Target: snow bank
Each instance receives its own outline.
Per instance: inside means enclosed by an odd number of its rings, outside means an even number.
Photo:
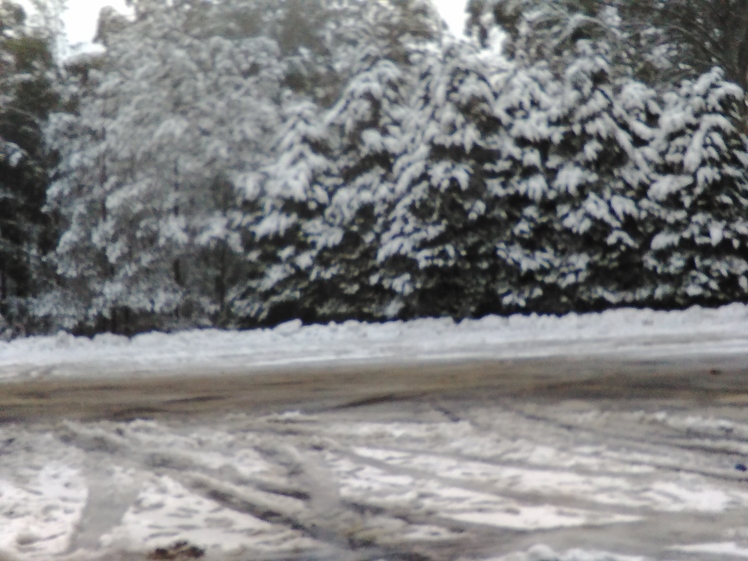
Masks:
[[[244,331],[194,330],[170,334],[150,333],[129,338],[107,334],[98,335],[93,338],[76,337],[62,331],[55,336],[29,337],[0,344],[0,379],[28,378],[49,375],[75,375],[86,371],[86,366],[104,370],[112,375],[124,373],[154,373],[167,366],[220,369],[262,368],[346,361],[377,361],[491,359],[630,353],[645,356],[656,348],[656,353],[731,353],[748,351],[748,305],[732,304],[716,309],[692,308],[681,311],[662,312],[649,310],[621,309],[582,315],[488,317],[456,323],[448,318],[369,324],[351,321],[337,324],[303,326],[300,321],[292,321],[273,328]]]

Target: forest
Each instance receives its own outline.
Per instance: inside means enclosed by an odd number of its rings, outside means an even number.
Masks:
[[[743,0],[470,0],[465,38],[452,36],[428,0],[131,0],[132,17],[105,8],[99,15],[98,51],[62,59],[54,26],[33,24],[20,5],[0,3],[0,337],[64,331],[87,335],[210,327],[242,329],[300,319],[306,323],[449,317],[457,319],[516,313],[559,314],[622,307],[672,309],[748,301],[748,108],[748,4]]]

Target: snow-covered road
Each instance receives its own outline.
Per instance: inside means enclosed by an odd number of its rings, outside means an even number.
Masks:
[[[61,420],[0,426],[0,549],[11,559],[50,560],[188,559],[198,555],[217,560],[294,559],[347,560],[525,560],[736,559],[748,556],[748,474],[741,469],[748,459],[748,418],[744,406],[676,400],[557,400],[541,397],[516,399],[487,394],[482,398],[437,395],[306,412],[297,409],[267,413],[238,412],[176,419],[88,422]]]
[[[443,320],[373,326],[282,327],[273,331],[242,333],[192,332],[170,336],[151,334],[130,340],[108,336],[92,341],[63,335],[0,344],[0,551],[0,560],[139,561],[150,559],[376,561],[549,561],[716,560],[748,557],[748,308],[732,306],[718,310],[693,310],[671,314],[626,310],[605,315],[558,318],[489,318],[456,326]]]

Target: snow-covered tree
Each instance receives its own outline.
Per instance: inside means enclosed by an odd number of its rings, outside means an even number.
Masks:
[[[298,318],[309,321],[445,315],[461,317],[518,311],[563,312],[623,304],[676,306],[744,299],[748,285],[746,195],[748,157],[739,126],[740,91],[715,70],[665,96],[637,79],[654,59],[636,49],[640,39],[621,1],[473,0],[473,24],[483,30],[502,22],[510,24],[509,60],[474,43],[444,39],[437,14],[427,0],[307,0],[136,0],[134,20],[103,14],[99,34],[107,52],[76,66],[78,95],[68,112],[55,115],[47,129],[48,146],[61,158],[48,194],[48,211],[61,225],[61,236],[51,259],[58,273],[58,286],[36,302],[36,312],[67,328],[130,330],[202,325],[254,326]],[[6,169],[28,156],[16,141],[3,143]]]
[[[627,0],[558,0],[551,2],[540,0],[468,0],[468,26],[472,35],[484,45],[499,39],[503,52],[513,60],[523,56],[530,62],[545,61],[561,71],[576,57],[576,45],[578,41],[605,41],[615,45],[609,60],[611,74],[632,76],[650,85],[670,83],[683,72],[676,45],[669,41],[665,29],[667,18],[655,18],[661,5],[676,3],[657,0],[634,2]]]
[[[337,169],[317,171],[314,155],[318,142],[299,132],[310,112],[319,114],[341,92],[351,76],[357,76],[354,91],[362,99],[389,85],[376,82],[366,93],[364,73],[370,72],[383,80],[388,71],[371,69],[389,58],[407,66],[422,42],[439,37],[438,16],[426,0],[369,3],[356,0],[336,3],[256,0],[195,1],[137,0],[132,23],[105,13],[98,32],[107,52],[81,72],[81,92],[77,114],[58,115],[48,130],[50,146],[62,156],[55,181],[48,193],[48,211],[61,217],[63,232],[53,258],[61,285],[38,302],[39,315],[62,318],[59,325],[115,329],[136,329],[152,325],[161,327],[228,322],[234,312],[247,321],[272,321],[271,309],[278,310],[300,294],[286,268],[292,255],[328,255],[324,271],[310,272],[308,263],[299,278],[319,295],[302,304],[288,304],[295,310],[318,310],[322,316],[341,315],[338,304],[313,305],[341,293],[322,282],[336,267],[322,230],[340,226],[337,212],[323,206],[329,203],[340,210],[346,189],[356,189],[354,176],[369,173],[380,157],[357,145],[364,128],[387,127],[390,109],[386,100],[367,117],[355,102],[333,106],[337,115],[320,124],[322,138],[331,133],[329,148]],[[310,203],[284,187],[297,166],[309,166]],[[277,215],[294,216],[294,205],[311,204],[300,216],[297,235],[267,227]],[[289,165],[293,150],[310,141],[310,150]],[[333,184],[344,176],[348,183],[336,199]],[[344,124],[360,119],[363,128],[341,132]],[[286,122],[277,135],[282,104]],[[358,164],[344,154],[361,152]],[[322,192],[326,201],[311,200]],[[321,25],[309,27],[309,17]]]
[[[386,316],[391,293],[380,285],[376,257],[382,223],[392,192],[392,165],[400,150],[399,129],[413,82],[409,70],[439,34],[435,12],[425,3],[415,0],[408,2],[345,2],[335,5],[328,23],[330,58],[343,85],[339,99],[324,113],[319,106],[328,104],[324,96],[311,95],[319,101],[302,100],[291,102],[274,147],[274,161],[250,179],[246,203],[255,218],[245,222],[254,241],[247,245],[262,265],[262,274],[242,289],[241,312],[260,321],[274,322],[297,316],[306,320],[325,321],[354,317],[362,319]]]
[[[245,305],[247,312],[261,320],[286,319],[295,315],[308,320],[327,321],[332,319],[380,317],[387,314],[388,291],[380,286],[376,256],[383,218],[392,199],[392,167],[401,147],[399,126],[404,116],[411,85],[406,73],[392,61],[380,58],[374,51],[369,65],[352,78],[339,101],[326,112],[308,100],[291,104],[274,146],[274,161],[257,174],[248,176],[246,197],[248,206],[255,209],[249,229],[254,239],[254,247],[263,265],[264,275],[243,291],[250,298]]]
[[[110,37],[100,70],[90,71],[88,88],[80,99],[78,115],[59,115],[48,132],[51,145],[62,156],[58,176],[48,193],[49,210],[62,216],[64,227],[54,258],[63,287],[40,302],[39,313],[65,318],[62,325],[92,324],[103,318],[110,321],[109,328],[118,329],[118,315],[162,316],[160,326],[213,323],[226,315],[226,298],[243,250],[235,226],[240,217],[231,179],[237,174],[262,164],[268,135],[277,124],[277,102],[284,69],[276,42],[263,37],[196,37],[190,34],[185,13],[167,8],[153,9],[117,34]]]
[[[460,317],[491,312],[518,310],[559,312],[613,302],[634,301],[643,268],[637,258],[644,234],[639,231],[641,215],[638,202],[644,195],[651,175],[653,124],[657,111],[654,92],[632,80],[612,83],[606,58],[583,41],[579,55],[558,80],[547,64],[513,64],[509,69],[491,65],[492,58],[465,45],[455,46],[444,62],[436,60],[424,75],[419,106],[412,112],[408,150],[396,165],[398,196],[380,252],[385,271],[391,269],[389,283],[402,293],[412,315],[447,313]]]
[[[425,44],[434,43],[443,35],[439,15],[428,0],[384,0],[375,2],[360,0],[340,0],[333,2],[321,0],[283,0],[274,20],[277,30],[274,34],[289,60],[289,81],[297,92],[309,95],[326,108],[336,103],[352,78],[367,68],[372,59],[386,58],[400,66],[409,66]]]
[[[321,214],[329,201],[329,182],[335,182],[328,134],[319,106],[308,100],[290,100],[286,103],[283,120],[272,146],[270,162],[261,169],[242,174],[237,181],[242,189],[244,212],[240,225],[245,233],[246,258],[252,266],[250,274],[234,291],[233,297],[235,313],[243,323],[275,322],[297,317],[313,320],[313,303],[308,300],[308,289],[315,250],[305,230],[307,224]]]
[[[384,286],[398,294],[402,316],[440,315],[445,313],[460,317],[477,314],[491,306],[505,284],[496,251],[496,242],[503,237],[506,211],[501,196],[493,191],[491,179],[497,176],[501,147],[499,137],[501,124],[496,114],[496,81],[503,70],[468,43],[454,43],[441,55],[427,59],[420,71],[420,80],[410,109],[402,126],[404,150],[394,167],[395,187],[392,207],[377,258],[382,264],[381,281]]]
[[[566,248],[559,239],[558,195],[560,191],[555,181],[554,152],[568,131],[560,122],[565,110],[563,85],[553,74],[544,62],[527,66],[519,65],[503,80],[497,94],[496,112],[502,125],[499,133],[500,159],[497,163],[495,177],[491,182],[491,190],[506,200],[502,206],[506,211],[506,227],[502,236],[495,241],[497,255],[508,281],[501,295],[503,310],[531,310],[556,311],[568,306],[568,294],[563,289],[564,279],[579,273],[581,263],[576,258],[568,259]]]
[[[330,196],[330,202],[323,214],[309,224],[309,233],[317,251],[312,276],[325,295],[318,313],[323,318],[361,317],[359,318],[386,317],[392,313],[392,292],[382,286],[377,259],[377,252],[386,215],[393,201],[394,185],[393,167],[402,150],[401,127],[405,119],[413,82],[407,70],[373,52],[367,66],[352,78],[339,101],[328,113],[327,122],[335,138],[335,172],[338,182]]]
[[[409,315],[449,314],[460,317],[498,311],[525,310],[561,312],[626,302],[633,303],[645,295],[641,249],[649,230],[639,203],[646,193],[658,155],[651,146],[658,109],[655,92],[630,78],[611,76],[605,42],[579,41],[576,54],[560,77],[555,76],[559,68],[542,62],[501,68],[489,54],[474,51],[467,45],[456,45],[442,60],[435,60],[423,74],[422,89],[406,128],[407,152],[396,162],[397,197],[379,253],[390,286],[401,293]]]
[[[684,306],[695,302],[714,303],[746,299],[748,292],[748,158],[744,136],[739,129],[738,108],[744,98],[740,87],[725,81],[722,70],[714,69],[694,81],[685,81],[679,90],[666,95],[655,144],[663,160],[658,177],[649,188],[647,201],[651,215],[655,218],[655,234],[646,250],[646,263],[657,276],[656,301],[664,306]]]
[[[18,323],[25,319],[22,314],[30,297],[41,288],[43,278],[41,257],[51,236],[51,223],[42,212],[50,162],[45,153],[41,130],[48,113],[57,106],[58,100],[55,84],[57,77],[56,68],[52,56],[53,38],[41,29],[32,29],[26,23],[24,10],[9,1],[0,5],[0,317],[6,315],[11,323]]]
[[[563,138],[554,147],[547,166],[554,170],[553,185],[557,215],[562,227],[553,238],[559,252],[565,253],[566,266],[557,281],[570,298],[568,309],[581,309],[625,303],[634,303],[645,297],[644,288],[645,282],[641,248],[648,235],[648,220],[640,205],[653,178],[657,154],[652,146],[659,109],[656,93],[645,85],[626,77],[615,80],[611,73],[607,43],[580,41],[577,46],[577,57],[565,70],[560,124],[564,131]]]

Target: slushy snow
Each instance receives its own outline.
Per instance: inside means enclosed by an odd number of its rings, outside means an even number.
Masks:
[[[23,560],[96,560],[107,551],[144,553],[182,540],[204,547],[212,559],[241,558],[245,553],[283,555],[310,551],[322,559],[330,546],[323,536],[344,535],[406,549],[415,543],[452,543],[476,528],[494,532],[551,534],[646,524],[669,517],[727,520],[724,530],[658,544],[678,559],[691,555],[714,559],[746,557],[748,530],[743,524],[748,507],[748,491],[734,466],[745,457],[748,426],[741,417],[711,416],[703,411],[610,411],[592,406],[517,404],[463,405],[458,420],[446,417],[438,405],[394,419],[368,418],[356,411],[308,413],[289,411],[264,417],[236,413],[210,423],[151,421],[81,423],[67,420],[39,427],[11,424],[0,426],[0,557]],[[107,334],[89,338],[64,333],[0,343],[0,380],[8,383],[41,378],[151,376],[182,371],[204,374],[377,361],[388,363],[534,357],[656,356],[691,354],[696,357],[748,354],[748,305],[734,304],[716,309],[695,308],[671,312],[625,309],[585,315],[488,317],[478,320],[428,319],[377,324],[353,323],[303,326],[298,320],[274,328],[245,331],[193,330],[170,334],[150,333],[129,338]],[[652,558],[575,549],[559,553],[539,545],[506,556],[462,561],[632,561]]]

